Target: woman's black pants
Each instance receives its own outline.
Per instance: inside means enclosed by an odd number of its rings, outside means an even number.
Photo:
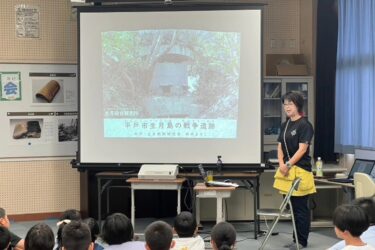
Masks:
[[[308,239],[310,228],[311,220],[310,216],[310,212],[308,203],[309,195],[305,195],[307,196],[292,196],[291,199],[292,206],[295,219],[298,238],[299,243],[305,247],[307,246]],[[295,242],[295,238],[293,233],[293,238]]]

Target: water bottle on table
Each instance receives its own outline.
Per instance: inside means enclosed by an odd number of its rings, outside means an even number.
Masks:
[[[321,157],[318,157],[316,163],[316,177],[323,177],[323,163]]]

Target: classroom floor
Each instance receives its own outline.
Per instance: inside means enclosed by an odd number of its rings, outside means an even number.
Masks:
[[[253,239],[253,224],[244,222],[234,222],[233,224],[237,232],[237,239],[236,248],[240,250],[258,249],[264,237],[259,237],[257,240]],[[338,241],[334,233],[333,228],[312,228],[309,238],[309,245],[306,249],[317,250],[326,249],[334,244]],[[292,236],[291,232],[292,228],[290,222],[280,222],[274,231],[280,233],[277,235],[271,236],[265,248],[266,249],[286,249],[281,246],[291,242]],[[30,221],[31,222],[15,222],[11,223],[11,230],[19,236],[24,237],[31,226],[41,221]],[[206,249],[211,249],[209,242],[210,238],[209,233],[213,225],[212,223],[203,223],[204,228],[200,234],[205,240],[206,244]],[[148,224],[154,220],[152,218],[136,219],[136,233],[142,233]],[[56,225],[57,219],[43,220],[43,222],[49,225],[55,233],[57,229]],[[266,230],[267,228],[264,222],[260,224],[262,230]],[[165,221],[172,224],[173,219],[171,218],[166,218]],[[138,239],[143,241],[143,236],[137,234]],[[271,222],[267,224],[270,226]]]

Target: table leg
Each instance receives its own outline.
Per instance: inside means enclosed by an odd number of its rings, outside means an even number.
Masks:
[[[224,221],[223,218],[223,198],[221,197],[217,197],[217,216],[216,223],[218,223]]]
[[[135,199],[134,195],[135,193],[133,188],[131,186],[131,222],[133,226],[135,232]]]
[[[221,221],[226,221],[227,217],[226,212],[227,212],[226,210],[226,206],[227,202],[226,204],[226,199],[222,199],[222,212],[223,210],[222,214],[222,218],[223,220]]]
[[[109,211],[109,198],[110,200],[109,196],[110,192],[110,187],[107,187],[106,190],[106,215],[108,215]]]
[[[257,211],[259,208],[260,203],[259,205],[260,200],[259,195],[259,176],[257,176],[255,180],[255,185],[254,202],[254,239],[257,239],[258,233],[260,232],[260,228],[259,217],[257,213]]]
[[[97,178],[98,198],[97,196],[98,200],[98,222],[100,228],[101,226],[101,178]]]
[[[177,215],[181,213],[181,186],[179,186],[177,192],[177,196],[178,194],[177,199]]]
[[[196,196],[195,201],[195,209],[196,219],[197,225],[200,225],[200,201],[199,197]]]

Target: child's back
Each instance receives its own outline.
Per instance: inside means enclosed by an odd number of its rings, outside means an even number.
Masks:
[[[368,245],[360,246],[350,246],[352,245],[347,246],[344,248],[342,249],[349,250],[375,250],[375,247],[373,247],[367,244]]]
[[[175,238],[175,246],[170,249],[177,250],[205,250],[204,240],[197,234],[197,226],[196,221],[194,217],[190,212],[184,211],[177,215],[174,221],[174,231],[178,234],[179,238]]]
[[[335,232],[337,236],[345,241],[345,245],[344,250],[375,250],[375,248],[363,242],[360,237],[363,232],[366,231],[369,226],[369,220],[368,216],[362,208],[356,205],[341,205],[336,208],[333,214],[333,223],[335,227]]]
[[[184,238],[175,238],[175,246],[172,248],[170,249],[175,250],[204,250],[205,248],[204,240],[203,240],[201,236],[197,235],[199,236]]]

